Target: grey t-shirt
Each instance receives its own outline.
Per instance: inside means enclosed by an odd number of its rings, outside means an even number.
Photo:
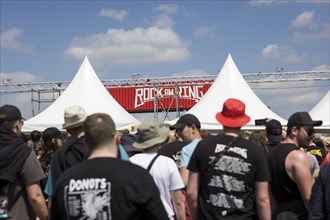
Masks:
[[[23,165],[21,172],[18,175],[16,182],[9,187],[10,193],[10,200],[14,200],[14,204],[10,205],[9,215],[10,219],[17,219],[24,220],[35,219],[35,215],[28,199],[27,194],[25,187],[34,183],[38,183],[46,177],[35,154],[32,150],[30,154]]]
[[[314,174],[315,170],[319,169],[319,167],[320,169],[319,164],[315,155],[308,153],[306,153],[310,161],[310,170],[312,175]]]

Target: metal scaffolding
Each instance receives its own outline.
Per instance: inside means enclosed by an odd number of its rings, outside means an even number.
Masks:
[[[0,86],[0,95],[8,95],[18,93],[31,93],[31,98],[32,114],[34,115],[40,111],[40,103],[50,103],[57,99],[60,95],[67,87],[71,81],[43,82],[14,83],[11,79],[1,79]],[[155,88],[160,87],[167,87],[173,86],[177,87],[189,85],[195,85],[212,84],[217,75],[186,76],[170,77],[154,77],[144,78],[139,74],[133,74],[131,79],[119,79],[101,80],[106,88],[134,87],[136,88],[140,87],[151,86]],[[248,84],[260,83],[276,83],[306,81],[330,81],[330,70],[318,71],[283,72],[281,70],[277,72],[261,73],[247,73],[242,75]],[[155,115],[158,114],[158,108],[155,106]],[[155,105],[159,101],[155,95]],[[43,97],[47,93],[47,98]],[[180,97],[176,97],[177,100]]]

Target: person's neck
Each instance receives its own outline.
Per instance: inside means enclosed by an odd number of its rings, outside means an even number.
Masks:
[[[191,140],[192,141],[196,140],[200,140],[203,139],[199,132],[195,132],[197,133],[193,134],[193,136]]]
[[[78,139],[84,136],[84,132],[82,131],[78,132],[71,132],[70,135],[73,136],[77,137]]]
[[[286,138],[282,143],[285,144],[293,144],[297,146],[298,146],[298,144],[295,138],[287,137]]]
[[[115,145],[109,144],[111,145],[107,145],[99,147],[91,152],[90,157],[89,155],[88,159],[91,159],[103,157],[117,158],[118,154],[118,147]]]
[[[240,135],[241,131],[241,129],[239,128],[232,128],[224,127],[223,130],[223,132],[225,135],[232,136],[236,137]]]
[[[160,147],[156,145],[156,146],[143,150],[144,153],[157,153],[159,148]]]

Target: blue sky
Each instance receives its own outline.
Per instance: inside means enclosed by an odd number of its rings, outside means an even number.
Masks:
[[[0,68],[1,80],[9,78],[14,82],[53,81],[71,81],[86,55],[89,59],[100,79],[120,79],[131,78],[133,74],[138,73],[145,77],[159,77],[168,76],[217,74],[230,52],[241,73],[275,72],[277,66],[283,67],[285,71],[304,71],[329,69],[329,6],[329,0],[279,1],[270,0],[264,1],[104,1],[1,1],[1,47]],[[324,86],[327,82],[323,82],[322,86],[316,86],[312,83],[301,85],[305,90],[275,90],[278,95],[274,96],[274,90],[256,90],[257,95],[267,104],[273,106],[275,112],[286,118],[295,107],[308,111],[323,97],[329,88]],[[31,105],[23,95],[18,95],[13,103],[22,106]],[[5,96],[0,99],[2,105],[13,100]],[[282,106],[287,101],[294,102],[293,109]],[[309,91],[305,89],[312,85]]]

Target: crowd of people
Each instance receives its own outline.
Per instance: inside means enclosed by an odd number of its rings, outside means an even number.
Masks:
[[[278,120],[265,118],[264,128],[256,131],[243,131],[242,127],[252,119],[245,113],[245,105],[241,100],[230,98],[223,103],[222,109],[214,116],[223,129],[217,135],[203,129],[198,118],[192,114],[184,114],[171,127],[161,126],[151,121],[142,122],[135,131],[117,131],[112,116],[102,113],[88,114],[80,105],[68,106],[64,112],[64,123],[61,128],[50,127],[42,131],[35,130],[23,135],[22,128],[24,120],[19,109],[12,105],[4,105],[0,107],[0,219],[38,220],[79,219],[155,219],[186,220],[221,219],[257,219],[262,220],[313,219],[330,219],[330,137],[315,133],[314,127],[320,126],[323,122],[313,120],[307,112],[297,112],[291,115],[285,129]]]

